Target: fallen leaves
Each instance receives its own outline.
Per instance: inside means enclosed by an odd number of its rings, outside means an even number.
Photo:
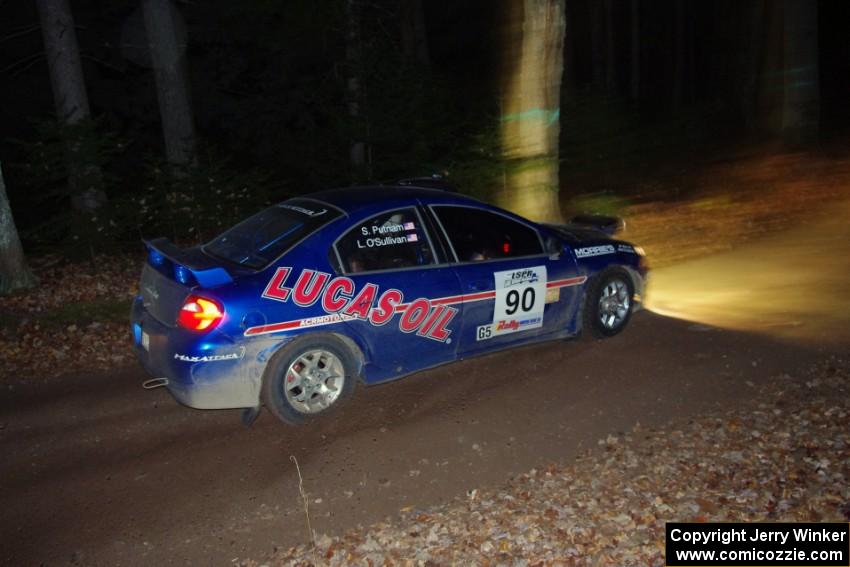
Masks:
[[[656,430],[646,430],[637,425],[631,432],[601,439],[598,451],[584,453],[573,463],[534,469],[513,479],[498,489],[477,488],[445,505],[424,512],[407,505],[396,521],[380,523],[335,537],[319,536],[315,550],[304,544],[279,553],[262,564],[279,565],[613,565],[632,566],[663,565],[665,522],[804,521],[848,521],[850,510],[850,361],[832,358],[803,377],[780,376],[759,389],[757,396],[737,409],[716,412]],[[261,564],[251,560],[240,563],[247,567]]]
[[[133,360],[129,327],[129,305],[136,292],[141,266],[140,259],[124,257],[97,257],[93,263],[70,264],[48,256],[33,267],[41,282],[37,288],[9,296],[0,297],[0,373],[7,379],[30,380],[84,370],[113,368]],[[116,308],[126,312],[126,319],[117,321]]]

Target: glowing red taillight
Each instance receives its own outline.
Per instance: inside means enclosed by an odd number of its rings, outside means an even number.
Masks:
[[[177,320],[177,324],[184,328],[195,331],[207,331],[211,330],[220,323],[224,315],[224,310],[223,306],[220,302],[208,298],[204,298],[194,295],[190,295],[185,300],[178,314]]]

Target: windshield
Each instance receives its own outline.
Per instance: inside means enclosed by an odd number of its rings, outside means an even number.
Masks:
[[[263,268],[293,245],[303,238],[341,215],[338,210],[320,202],[303,199],[293,199],[269,208],[239,223],[211,241],[202,248],[206,254],[255,269]]]

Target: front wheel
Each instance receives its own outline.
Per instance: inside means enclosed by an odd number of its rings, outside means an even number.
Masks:
[[[583,330],[596,338],[607,338],[615,335],[624,329],[630,318],[633,306],[634,287],[630,277],[622,269],[610,269],[602,272],[593,280],[586,294],[583,315]]]
[[[277,417],[283,421],[295,425],[302,424],[312,417],[326,413],[352,394],[356,380],[356,358],[342,341],[332,336],[323,336],[319,338],[305,338],[283,348],[271,361],[266,371],[263,382],[263,396],[266,407]]]

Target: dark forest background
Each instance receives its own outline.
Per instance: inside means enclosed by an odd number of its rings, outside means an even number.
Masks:
[[[123,247],[159,233],[186,242],[202,240],[267,203],[321,188],[445,172],[462,191],[487,199],[503,173],[499,129],[507,48],[523,3],[506,0],[232,1],[179,1],[173,13],[185,58],[196,139],[192,162],[174,165],[166,159],[157,94],[140,2],[136,0],[75,0],[71,3],[92,119],[70,132],[57,119],[35,1],[0,2],[0,125],[0,153],[12,210],[26,247],[35,252],[61,247],[86,253]],[[839,0],[721,0],[693,2],[670,0],[566,0],[559,156],[562,204],[584,194],[613,191],[624,199],[641,199],[639,177],[663,166],[746,144],[774,141],[789,145],[842,145],[850,127],[850,2]],[[75,207],[73,184],[68,183],[66,139],[81,140],[79,159],[99,166],[105,204],[94,209]],[[803,128],[789,131],[783,121],[783,98],[790,72],[816,78],[815,118]],[[816,50],[805,68],[788,67],[789,9],[815,12]],[[352,112],[352,75],[357,78],[357,112]],[[354,141],[361,144],[362,160],[352,159]]]

